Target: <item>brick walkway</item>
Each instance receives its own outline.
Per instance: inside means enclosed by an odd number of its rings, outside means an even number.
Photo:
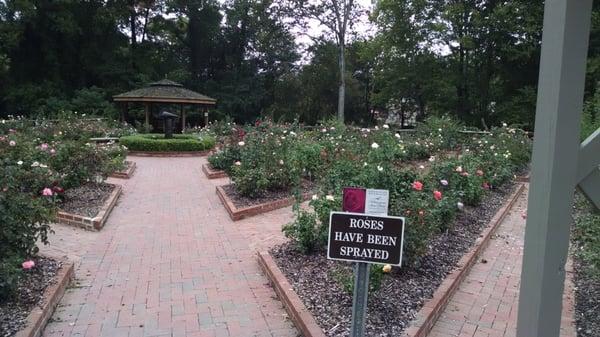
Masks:
[[[227,179],[207,180],[200,169],[205,158],[134,158],[138,167],[132,179],[111,181],[124,185],[123,195],[101,232],[89,232],[60,225],[53,226],[57,234],[50,236],[51,244],[42,248],[43,252],[68,257],[76,261],[76,285],[67,291],[59,307],[44,332],[44,336],[242,336],[298,336],[296,331],[256,263],[255,251],[282,242],[281,225],[289,221],[292,215],[290,207],[264,215],[236,222],[231,221],[215,193],[215,186],[227,183]]]
[[[431,332],[428,337],[448,337],[452,336],[467,337],[514,337],[516,333],[516,322],[517,316],[525,221],[522,216],[527,204],[527,193],[523,194],[507,216],[491,240],[489,245],[460,286]],[[568,273],[563,302],[563,315],[561,327],[561,337],[576,337],[573,323],[573,292],[571,280]]]

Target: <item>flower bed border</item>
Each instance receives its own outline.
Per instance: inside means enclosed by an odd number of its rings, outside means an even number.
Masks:
[[[294,324],[300,331],[302,336],[307,337],[326,337],[325,333],[321,329],[315,319],[295,292],[273,259],[269,252],[257,252],[258,260],[259,265],[273,287],[279,299],[280,299]]]
[[[211,168],[209,164],[203,164],[202,166],[202,170],[208,179],[216,179],[229,177],[225,171],[221,170],[215,170]]]
[[[487,246],[492,236],[525,189],[525,183],[518,183],[517,188],[503,205],[490,220],[470,251],[464,254],[451,273],[447,276],[434,293],[432,298],[428,299],[403,333],[401,337],[426,337],[442,313],[451,298],[457,290],[459,286],[477,260],[479,256]],[[324,337],[325,335],[310,312],[305,306],[268,252],[258,252],[258,262],[290,316],[295,325],[305,337]]]
[[[213,150],[206,150],[204,151],[170,151],[160,152],[138,151],[128,151],[127,154],[128,156],[147,157],[203,157],[211,154]]]
[[[135,171],[136,169],[136,163],[133,161],[127,161],[125,162],[129,165],[128,166],[125,170],[121,171],[117,171],[111,174],[110,177],[114,178],[125,179],[130,179]]]
[[[74,262],[63,259],[56,259],[62,261],[63,263],[56,276],[56,283],[49,285],[44,291],[42,302],[40,305],[36,305],[29,314],[26,319],[26,324],[25,328],[16,333],[15,337],[40,337],[45,327],[65,293],[68,286],[75,276],[74,271]]]
[[[242,219],[271,211],[293,205],[296,200],[294,196],[267,202],[255,205],[239,208],[236,207],[231,199],[227,195],[222,187],[223,186],[216,186],[216,193],[233,221],[237,221]],[[311,194],[309,193],[302,193],[302,200],[308,200]]]
[[[68,212],[59,210],[57,217],[58,223],[80,227],[89,230],[98,230],[102,229],[117,201],[122,191],[122,186],[115,184],[108,184],[114,186],[114,188],[110,195],[101,208],[97,215],[93,218],[70,213]]]

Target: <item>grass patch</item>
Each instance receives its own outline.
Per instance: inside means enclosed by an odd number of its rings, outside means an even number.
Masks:
[[[120,143],[132,151],[159,152],[184,152],[203,151],[211,149],[215,146],[215,138],[208,136],[201,136],[190,134],[174,134],[172,139],[165,139],[163,134],[139,134],[120,138]]]

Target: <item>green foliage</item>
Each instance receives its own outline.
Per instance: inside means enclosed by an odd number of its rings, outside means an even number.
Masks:
[[[581,259],[585,273],[595,279],[600,280],[600,213],[596,210],[594,210],[592,205],[581,195],[577,195],[575,206],[575,217],[573,233],[573,239],[577,244],[579,248],[576,252],[579,259]]]
[[[7,300],[12,298],[16,294],[19,280],[22,274],[22,271],[19,267],[23,261],[15,256],[3,259],[0,259],[0,300]]]
[[[338,266],[331,271],[331,275],[342,288],[345,291],[350,294],[353,294],[354,290],[354,273],[351,268],[343,267]],[[385,275],[382,268],[382,265],[376,264],[371,264],[369,270],[369,292],[371,293],[375,292],[381,288],[381,284]]]
[[[163,134],[139,134],[129,136],[121,137],[119,141],[121,145],[132,151],[165,152],[175,151],[177,152],[200,151],[208,150],[213,148],[215,144],[215,138],[208,136],[186,135],[173,135],[174,138],[170,139],[165,139]]]
[[[69,188],[79,186],[88,181],[103,181],[112,173],[120,170],[124,168],[125,152],[122,147],[110,144],[108,145],[97,145],[92,143],[81,141],[64,141],[56,144],[56,153],[50,157],[48,161],[51,167],[61,174],[63,186]]]
[[[49,224],[53,221],[56,210],[56,199],[54,195],[43,195],[44,190],[54,194],[53,189],[54,183],[59,179],[59,175],[46,165],[37,161],[45,157],[30,138],[15,131],[6,134],[0,133],[0,168],[2,172],[0,178],[0,300],[12,296],[16,288],[20,273],[19,267],[21,262],[38,252],[37,243],[47,243],[47,235],[50,230]]]
[[[296,217],[293,222],[283,226],[282,230],[286,237],[291,239],[300,251],[306,254],[313,252],[317,248],[321,247],[328,238],[322,234],[327,230],[327,224],[317,221],[317,216],[313,213],[302,210],[298,210],[296,213]]]
[[[213,169],[220,170],[224,170],[230,172],[232,167],[234,163],[240,160],[240,151],[239,147],[234,146],[230,147],[227,147],[221,151],[216,152],[208,157],[208,161],[210,165]]]
[[[595,94],[589,100],[585,105],[582,117],[581,135],[581,139],[584,140],[590,135],[597,130],[600,129],[600,88],[597,88]]]

